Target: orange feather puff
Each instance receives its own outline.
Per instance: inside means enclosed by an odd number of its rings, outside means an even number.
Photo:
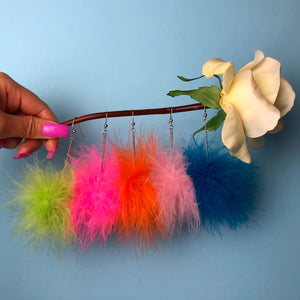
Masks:
[[[151,172],[151,157],[155,152],[156,142],[152,132],[149,137],[145,135],[138,138],[135,148],[135,155],[133,155],[133,150],[132,143],[129,142],[125,145],[120,142],[115,146],[116,153],[119,161],[121,190],[120,191],[121,210],[117,218],[116,232],[119,238],[124,240],[125,244],[132,243],[136,256],[138,247],[143,254],[149,247],[153,250],[157,250],[165,235],[163,225],[159,220],[160,211],[156,191],[150,176]]]

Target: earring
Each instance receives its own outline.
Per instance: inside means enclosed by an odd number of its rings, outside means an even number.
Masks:
[[[71,158],[70,154],[72,149],[75,138],[75,136],[77,132],[75,128],[74,129],[75,119],[77,118],[74,118],[71,126],[72,130],[72,131],[69,144],[68,150],[66,155],[65,166],[64,168],[67,168],[69,166]]]
[[[173,109],[171,106],[170,111],[169,126],[169,130],[170,146],[170,154],[171,158],[173,157],[174,145],[174,133],[173,116],[172,117],[173,113]]]
[[[69,168],[69,156],[74,138],[75,132],[72,137],[64,168],[59,171],[49,163],[43,164],[36,161],[33,165],[27,165],[23,173],[23,177],[15,181],[16,186],[14,204],[19,207],[16,211],[14,218],[15,222],[15,232],[18,237],[24,237],[28,239],[27,246],[36,250],[43,248],[47,251],[51,251],[60,258],[62,246],[69,246],[72,240],[72,231],[66,234],[67,226],[70,216],[70,200],[72,196],[73,173],[71,168]]]
[[[136,137],[135,123],[134,118],[134,110],[132,113],[131,125],[129,134],[129,138],[125,146],[121,142],[115,147],[119,161],[120,173],[120,178],[119,182],[121,183],[120,194],[121,207],[116,228],[116,234],[119,239],[123,241],[125,245],[132,244],[135,255],[138,256],[138,249],[143,253],[149,249],[158,250],[164,231],[158,217],[159,213],[159,209],[156,192],[152,180],[150,180],[151,173],[152,159],[155,147],[155,143],[152,132],[149,136],[144,134]]]
[[[186,228],[192,231],[198,230],[200,224],[198,207],[192,181],[186,173],[186,166],[182,152],[174,149],[174,128],[172,112],[172,108],[170,109],[169,128],[169,149],[165,149],[161,146],[157,146],[158,150],[153,160],[153,164],[152,168],[151,177],[157,192],[157,197],[160,209],[159,219],[164,227],[166,237],[170,240],[175,233],[180,233]]]
[[[102,136],[102,141],[101,145],[82,146],[80,156],[77,158],[72,159],[72,165],[74,169],[74,180],[73,195],[71,211],[70,226],[76,234],[76,242],[79,244],[80,250],[86,250],[93,244],[97,243],[103,247],[116,225],[116,219],[120,209],[120,202],[119,165],[115,150],[107,146],[108,123],[107,120],[108,114],[106,114]]]
[[[204,106],[204,115],[203,113],[204,118],[203,122],[204,124],[205,140],[205,148],[207,160],[209,159],[208,144],[208,137],[207,122],[207,117],[206,106]]]
[[[133,161],[135,165],[136,163],[136,149],[135,132],[135,128],[134,115],[134,111],[132,111],[132,118],[131,127],[132,141],[131,139],[132,143],[132,151]]]
[[[208,139],[206,121],[207,115],[205,107],[204,110],[205,145],[198,145],[195,141],[189,144],[187,148],[184,152],[185,158],[188,165],[187,172],[193,181],[200,213],[201,224],[208,232],[221,234],[220,227],[227,224],[232,230],[248,223],[255,208],[255,200],[252,193],[256,190],[256,183],[254,180],[256,171],[253,165],[249,165],[242,162],[224,151],[224,147],[215,147],[208,152]]]
[[[102,134],[102,138],[101,151],[101,155],[100,153],[101,160],[99,170],[99,174],[101,173],[103,166],[104,157],[106,148],[107,135],[108,131],[107,132],[108,124],[108,120],[107,122],[108,114],[107,112],[106,115],[104,124],[104,128]]]

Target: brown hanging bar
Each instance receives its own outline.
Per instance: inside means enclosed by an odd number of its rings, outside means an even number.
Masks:
[[[149,115],[166,114],[170,114],[170,113],[172,109],[172,113],[177,113],[191,111],[204,109],[204,107],[201,103],[198,103],[194,104],[174,107],[169,107],[149,109],[130,110],[114,111],[102,112],[85,115],[71,119],[60,124],[71,126],[70,125],[92,120],[106,118],[122,117],[131,116],[134,112],[134,116]]]

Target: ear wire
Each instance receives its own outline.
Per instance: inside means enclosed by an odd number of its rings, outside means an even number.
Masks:
[[[105,121],[104,126],[103,133],[102,131],[102,136],[101,153],[101,160],[100,164],[99,173],[101,172],[103,166],[103,162],[104,158],[106,145],[107,139],[107,134],[108,122],[107,124],[108,113],[106,113]]]
[[[173,157],[174,143],[174,133],[173,116],[173,109],[171,106],[170,110],[169,127],[170,144],[170,153],[171,157]]]
[[[209,152],[208,151],[208,138],[207,123],[207,117],[206,106],[204,106],[204,115],[203,113],[204,118],[203,120],[205,132],[205,143],[206,155],[208,161]]]
[[[131,125],[132,141],[132,150],[134,165],[136,162],[136,152],[135,147],[136,149],[135,138],[135,129],[134,125],[135,127],[134,116],[134,111],[132,111],[132,120]]]
[[[70,161],[70,155],[72,148],[76,133],[77,132],[75,128],[74,127],[76,116],[73,120],[72,125],[71,124],[72,131],[70,139],[70,141],[67,154],[66,157],[66,159],[64,169],[69,165]]]

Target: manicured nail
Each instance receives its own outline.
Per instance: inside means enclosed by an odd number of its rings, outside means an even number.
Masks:
[[[54,123],[45,123],[42,130],[43,135],[49,137],[67,137],[69,132],[69,127],[65,125],[62,125]]]
[[[12,158],[14,159],[22,159],[27,157],[31,155],[34,151],[30,151],[26,152],[19,154],[15,157]]]
[[[5,144],[5,140],[1,139],[0,140],[0,148],[3,148]]]
[[[55,154],[57,150],[57,146],[53,151],[48,152],[46,159],[47,157],[47,159],[51,159]]]

